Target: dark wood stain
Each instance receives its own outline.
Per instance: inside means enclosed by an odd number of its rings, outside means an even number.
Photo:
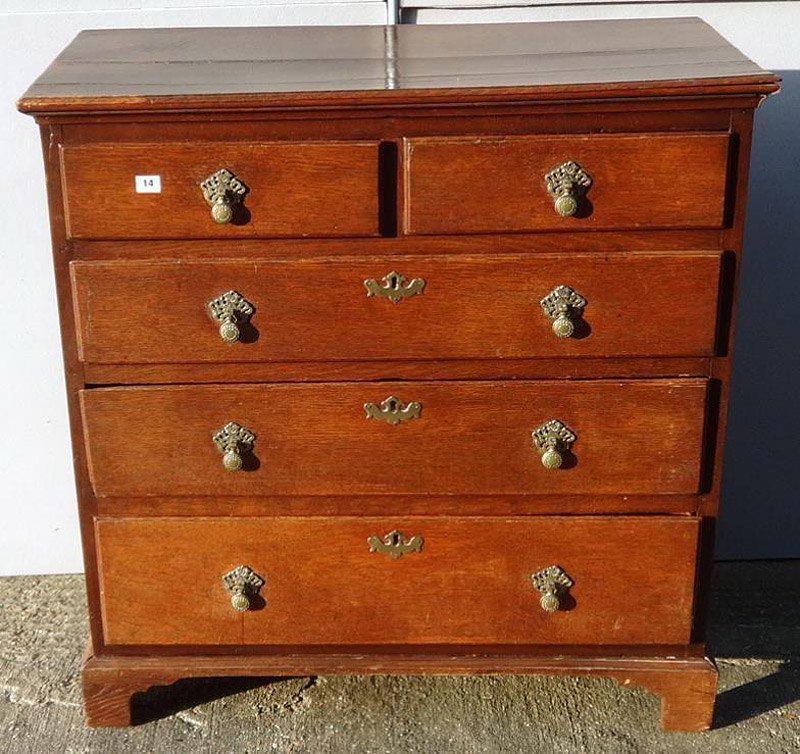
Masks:
[[[104,109],[160,110],[271,105],[281,107],[325,106],[346,101],[394,105],[411,102],[481,97],[504,100],[534,96],[573,96],[590,98],[644,94],[647,88],[674,95],[677,90],[763,91],[774,87],[775,77],[764,72],[698,18],[660,20],[400,27],[305,27],[238,29],[177,29],[84,31],[23,96],[18,105],[24,112],[70,112]]]

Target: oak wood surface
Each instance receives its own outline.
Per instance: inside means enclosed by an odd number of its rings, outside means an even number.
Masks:
[[[599,495],[595,494],[547,495],[535,494],[505,495],[367,495],[363,496],[321,495],[192,496],[102,497],[96,499],[97,515],[113,517],[172,516],[184,517],[207,516],[293,516],[432,515],[483,516],[489,515],[532,516],[547,514],[628,514],[667,514],[692,515],[702,504],[704,495],[652,494]]]
[[[482,674],[490,673],[547,674],[613,678],[623,686],[641,687],[662,698],[662,727],[667,730],[700,731],[711,726],[717,675],[715,664],[703,657],[654,656],[645,658],[608,656],[551,658],[527,654],[400,654],[372,654],[262,655],[254,657],[99,657],[91,655],[91,647],[82,667],[84,706],[88,724],[94,726],[127,726],[134,722],[131,695],[155,685],[168,685],[185,677],[256,676],[368,673],[391,674]]]
[[[479,255],[488,260],[497,255],[530,255],[561,253],[605,254],[613,252],[696,252],[707,254],[711,250],[725,251],[722,229],[663,229],[642,231],[606,231],[602,233],[579,230],[570,233],[542,232],[531,234],[501,234],[363,238],[294,239],[245,239],[163,240],[149,239],[145,242],[72,239],[69,245],[71,259],[93,261],[130,260],[204,260],[211,261],[280,259],[284,260],[392,255],[405,256],[432,256]]]
[[[274,361],[331,361],[602,356],[700,356],[713,354],[720,258],[716,251],[705,254],[652,254],[540,255],[536,259],[498,255],[491,257],[423,257],[375,256],[314,261],[264,260],[217,262],[73,262],[71,266],[82,360],[99,363],[176,363]],[[223,342],[205,304],[232,288],[256,308],[237,343]],[[572,338],[557,338],[538,301],[560,284],[567,284],[589,301],[582,315],[573,312],[576,328]],[[421,278],[424,288],[415,296],[392,302],[364,286],[367,279],[382,288],[390,271],[405,276],[401,290]]]
[[[623,381],[459,382],[359,383],[126,387],[83,390],[81,395],[91,478],[98,496],[234,495],[559,494],[644,494],[693,493],[698,491],[705,414],[706,382],[703,378]],[[530,433],[551,418],[564,422],[578,437],[560,470],[544,469]],[[241,472],[226,472],[211,434],[234,421],[256,434],[255,445]],[[395,425],[365,416],[365,403],[379,404],[388,397],[421,404],[420,416]]]
[[[68,235],[77,238],[226,238],[270,236],[326,236],[377,235],[379,227],[378,188],[378,143],[363,142],[253,143],[198,143],[100,144],[64,147],[61,152]],[[222,167],[229,170],[246,185],[248,192],[238,205],[232,222],[220,225],[214,221],[199,184]],[[160,175],[161,193],[136,193],[134,182],[137,175]]]
[[[723,241],[728,248],[739,250],[739,254],[732,255],[723,269],[725,293],[721,301],[722,345],[724,349],[722,357],[712,360],[713,383],[716,387],[716,398],[709,414],[706,456],[708,460],[706,467],[709,494],[703,497],[699,510],[702,517],[701,545],[697,578],[698,599],[693,639],[699,642],[705,641],[710,603],[710,583],[714,557],[714,543],[720,499],[724,449],[729,404],[733,338],[736,321],[737,297],[746,206],[753,128],[753,113],[747,109],[731,111],[731,129],[738,143],[738,159],[730,176],[729,192],[734,200],[731,208],[729,225],[724,232]]]
[[[689,637],[698,524],[697,518],[541,517],[535,520],[434,518],[260,518],[246,519],[102,519],[97,522],[105,636],[111,644],[301,644],[320,645],[448,643],[550,644],[593,643],[599,644],[682,643]],[[236,613],[220,577],[239,564],[248,566],[267,581],[247,612]],[[562,596],[563,609],[549,615],[538,606],[540,595],[531,585],[531,573],[559,564],[575,582]],[[421,550],[395,558],[384,552],[371,552],[367,539],[394,530],[424,539]]]
[[[376,644],[372,643],[334,647],[327,645],[222,645],[138,645],[104,644],[103,655],[109,657],[132,658],[166,658],[196,656],[199,660],[233,656],[258,658],[264,656],[327,656],[333,653],[365,660],[369,657],[406,656],[412,653],[431,658],[447,655],[454,658],[475,655],[514,656],[523,651],[526,656],[544,658],[562,657],[567,659],[596,657],[600,650],[604,657],[647,659],[653,657],[692,658],[704,656],[706,648],[701,644],[684,643],[678,644],[608,644],[599,649],[597,644],[542,645],[496,644]]]
[[[594,229],[664,227],[718,227],[722,225],[729,151],[729,136],[721,134],[571,135],[542,136],[415,138],[405,140],[405,206],[402,226],[408,234],[473,233],[549,230],[569,231]],[[579,202],[578,212],[572,217],[559,216],[545,184],[545,174],[568,160],[577,162],[592,178],[592,184]]]
[[[94,533],[95,500],[89,478],[86,446],[84,437],[78,391],[85,385],[85,375],[80,361],[77,356],[77,334],[74,327],[75,317],[68,270],[69,256],[63,252],[67,245],[64,214],[63,191],[60,172],[59,145],[63,139],[63,130],[59,125],[40,128],[40,138],[45,170],[52,253],[64,370],[75,487],[78,503],[78,514],[88,606],[88,626],[90,637],[98,647],[102,647],[102,631],[99,606],[99,577],[97,572]]]
[[[756,106],[758,96],[741,94],[734,97],[688,97],[667,103],[664,98],[650,97],[631,101],[617,100],[584,102],[564,99],[553,102],[504,101],[478,106],[467,101],[441,105],[357,108],[350,102],[334,109],[266,111],[248,109],[216,111],[135,113],[118,112],[39,116],[40,122],[58,122],[69,126],[62,135],[63,146],[103,143],[212,142],[243,142],[377,140],[396,142],[403,138],[473,134],[503,136],[516,134],[714,132],[730,132],[730,107],[742,108]]]
[[[777,84],[755,86],[741,81],[720,91],[699,86],[691,90],[649,89],[642,83],[634,96],[623,97],[613,94],[614,85],[604,86],[595,97],[586,98],[585,86],[528,98],[515,96],[521,90],[461,90],[456,100],[436,90],[426,90],[418,101],[393,103],[390,97],[380,102],[361,101],[361,96],[334,94],[332,102],[308,102],[302,107],[264,105],[262,97],[239,97],[236,109],[217,106],[198,97],[166,99],[164,109],[149,111],[122,108],[77,110],[33,114],[38,124],[68,125],[65,144],[137,139],[146,142],[163,140],[167,134],[191,129],[205,140],[225,140],[225,134],[235,132],[247,124],[254,130],[246,140],[269,133],[272,140],[301,137],[316,140],[373,138],[376,133],[383,138],[448,134],[564,133],[564,127],[555,127],[558,122],[569,124],[575,132],[729,131],[731,110],[753,110],[770,93],[778,89]],[[122,130],[128,131],[124,139],[113,138]]]
[[[556,357],[531,359],[429,360],[334,362],[241,362],[181,364],[84,364],[85,381],[88,386],[149,384],[212,383],[228,383],[234,371],[238,383],[287,382],[366,382],[378,380],[448,380],[567,379],[682,377],[710,376],[712,359],[704,357],[676,358],[665,357],[613,358],[588,358],[568,359]]]
[[[774,86],[775,76],[766,73],[698,18],[621,21],[384,27],[268,28],[108,30],[83,32],[23,96],[18,105],[25,112],[128,108],[142,110],[204,106],[208,108],[242,105],[249,101],[287,106],[333,102],[343,97],[376,102],[412,102],[430,94],[456,99],[472,95],[513,97],[637,95],[645,85],[655,91],[690,93],[699,89],[720,92],[743,85],[750,90]]]
[[[735,292],[739,269],[753,108],[777,87],[777,78],[753,65],[698,20],[642,22],[406,28],[393,36],[384,30],[313,30],[331,46],[295,44],[292,34],[309,34],[309,30],[132,30],[85,33],[18,104],[41,122],[86,568],[91,632],[96,652],[83,669],[87,717],[94,723],[129,721],[128,694],[149,684],[185,676],[314,672],[584,672],[640,682],[663,696],[665,724],[692,730],[709,725],[715,672],[701,657],[728,396]],[[467,656],[455,645],[352,645],[352,652],[327,654],[306,643],[288,652],[277,645],[115,645],[107,642],[102,628],[94,521],[98,512],[111,517],[169,515],[190,523],[193,518],[285,515],[397,517],[437,513],[463,518],[506,515],[535,524],[542,513],[673,513],[669,520],[697,520],[701,533],[691,634],[670,645],[606,645],[600,658],[593,643],[527,646],[524,654],[510,655],[498,643],[483,647],[487,654]],[[681,391],[693,398],[676,402],[681,423],[705,413],[705,430],[691,429],[687,443],[658,456],[640,440],[635,452],[672,469],[698,463],[690,493],[670,494],[654,482],[650,493],[633,479],[633,493],[607,494],[586,488],[580,493],[362,495],[264,494],[258,489],[234,495],[203,490],[182,496],[94,497],[78,392],[96,383],[176,382],[176,390],[194,390],[189,383],[206,383],[210,392],[234,381],[232,375],[246,382],[357,380],[495,379],[506,394],[507,379],[550,377],[559,380],[692,375],[710,377],[709,389]],[[636,251],[698,252],[723,251],[715,355],[684,358],[456,359],[386,361],[141,364],[86,364],[79,362],[68,266],[75,259],[252,261],[395,255],[413,256],[599,254]],[[569,232],[500,227],[481,235],[389,237],[407,216],[403,139],[506,139],[514,136],[631,134],[684,136],[690,132],[730,136],[722,218],[715,227],[614,227],[597,234],[581,217]],[[373,229],[385,237],[249,240],[244,236],[147,238],[147,243],[67,237],[60,149],[115,145],[287,143],[311,142],[382,142],[371,193],[377,206]],[[165,484],[180,472],[182,435],[161,443],[149,440],[137,463],[140,478],[160,451],[170,457]],[[367,85],[353,78],[334,92],[323,82],[371,66],[369,47],[352,41],[374,39],[379,35],[377,61],[384,69]],[[124,459],[131,448],[119,421],[136,426],[148,409],[143,401],[108,424]],[[657,196],[657,203],[681,193],[705,168],[701,162]],[[647,431],[650,401],[639,400],[630,420]],[[208,418],[209,406],[195,404],[181,408],[179,420],[191,426],[193,412]],[[248,45],[208,45],[228,33]],[[462,475],[483,462],[476,452],[462,464]],[[330,53],[347,45],[353,65]],[[200,478],[219,463],[219,456],[210,455]],[[475,190],[489,202],[491,181]],[[256,60],[236,63],[245,47]],[[408,480],[404,469],[391,469],[393,479]],[[271,55],[285,42],[292,54]],[[616,464],[614,453],[606,448],[607,463]],[[241,650],[247,657],[224,656]]]

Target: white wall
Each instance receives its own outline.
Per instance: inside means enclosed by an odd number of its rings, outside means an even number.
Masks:
[[[712,25],[730,41],[763,67],[770,69],[783,68],[797,68],[800,63],[800,46],[797,35],[800,28],[800,2],[713,2],[697,3],[677,2],[590,4],[583,0],[577,4],[533,5],[528,7],[452,8],[430,7],[404,11],[404,20],[419,23],[453,23],[568,20],[699,16]],[[407,4],[433,5],[447,4],[450,0],[409,0]],[[495,4],[503,0],[461,0],[466,3],[478,2]],[[458,4],[460,0],[454,0],[449,4]]]
[[[251,0],[0,0],[0,154],[4,189],[0,194],[0,445],[0,574],[52,573],[82,571],[58,326],[53,276],[51,266],[46,201],[38,131],[32,119],[16,112],[14,102],[80,29],[113,27],[344,24],[383,24],[386,15],[383,1],[319,2],[312,0],[288,0],[284,3]]]
[[[317,3],[312,0],[285,0],[285,4],[251,0],[97,0],[0,0],[0,153],[5,176],[0,209],[0,369],[0,574],[81,571],[81,563],[47,222],[43,171],[34,121],[15,112],[13,101],[77,32],[83,28],[126,27],[384,23],[384,3],[371,1]],[[752,248],[743,284],[739,346],[741,355],[734,390],[738,405],[732,421],[731,451],[738,453],[727,484],[732,516],[723,519],[723,554],[727,557],[800,556],[800,521],[791,506],[800,485],[800,465],[792,462],[794,427],[800,408],[790,380],[785,379],[797,348],[787,350],[797,314],[789,307],[773,307],[766,318],[759,307],[778,289],[781,300],[793,298],[800,257],[790,246],[800,234],[800,215],[794,206],[797,192],[788,169],[778,181],[775,176],[782,165],[800,165],[795,128],[798,99],[787,93],[766,103],[758,119],[777,135],[771,140],[767,128],[758,130],[752,178],[758,189],[751,198],[750,246],[756,246],[771,228],[769,248]],[[800,70],[800,6],[790,2],[733,2],[565,6],[478,10],[421,9],[407,12],[423,23],[697,15],[705,18],[761,66],[788,72]],[[752,438],[774,438],[777,430],[782,442],[761,440],[756,457]],[[769,396],[762,393],[765,369],[771,377]],[[786,84],[800,88],[800,78],[789,75]]]

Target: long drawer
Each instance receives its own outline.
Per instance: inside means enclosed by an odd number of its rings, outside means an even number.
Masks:
[[[681,644],[689,640],[699,520],[687,517],[399,518],[312,518],[177,519],[173,518],[98,520],[96,524],[105,640],[110,645],[207,645],[512,644]]]
[[[98,496],[236,495],[415,495],[658,494],[698,492],[701,463],[707,383],[703,378],[646,380],[285,384],[125,387],[83,390],[81,398],[92,484]]]
[[[564,231],[651,228],[711,228],[723,225],[730,143],[727,133],[685,133],[681,134],[587,134],[492,137],[419,137],[405,140],[405,201],[403,226],[407,234],[496,233],[515,231]]]
[[[63,147],[61,152],[67,229],[72,238],[145,239],[280,237],[374,236],[379,234],[378,142],[256,142],[97,144]]]
[[[73,261],[71,269],[81,359],[95,363],[164,363],[550,357],[661,356],[711,355],[714,351],[721,255],[717,252],[558,254],[424,257],[388,256],[317,260],[189,261]]]

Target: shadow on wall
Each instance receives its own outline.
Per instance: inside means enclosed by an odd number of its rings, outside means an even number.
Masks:
[[[800,71],[777,71],[783,78],[782,91],[764,102],[756,114],[733,369],[732,389],[716,555],[721,559],[800,558],[800,458],[796,457],[800,419],[800,306],[794,304],[800,293],[800,147],[797,128],[800,121]]]

